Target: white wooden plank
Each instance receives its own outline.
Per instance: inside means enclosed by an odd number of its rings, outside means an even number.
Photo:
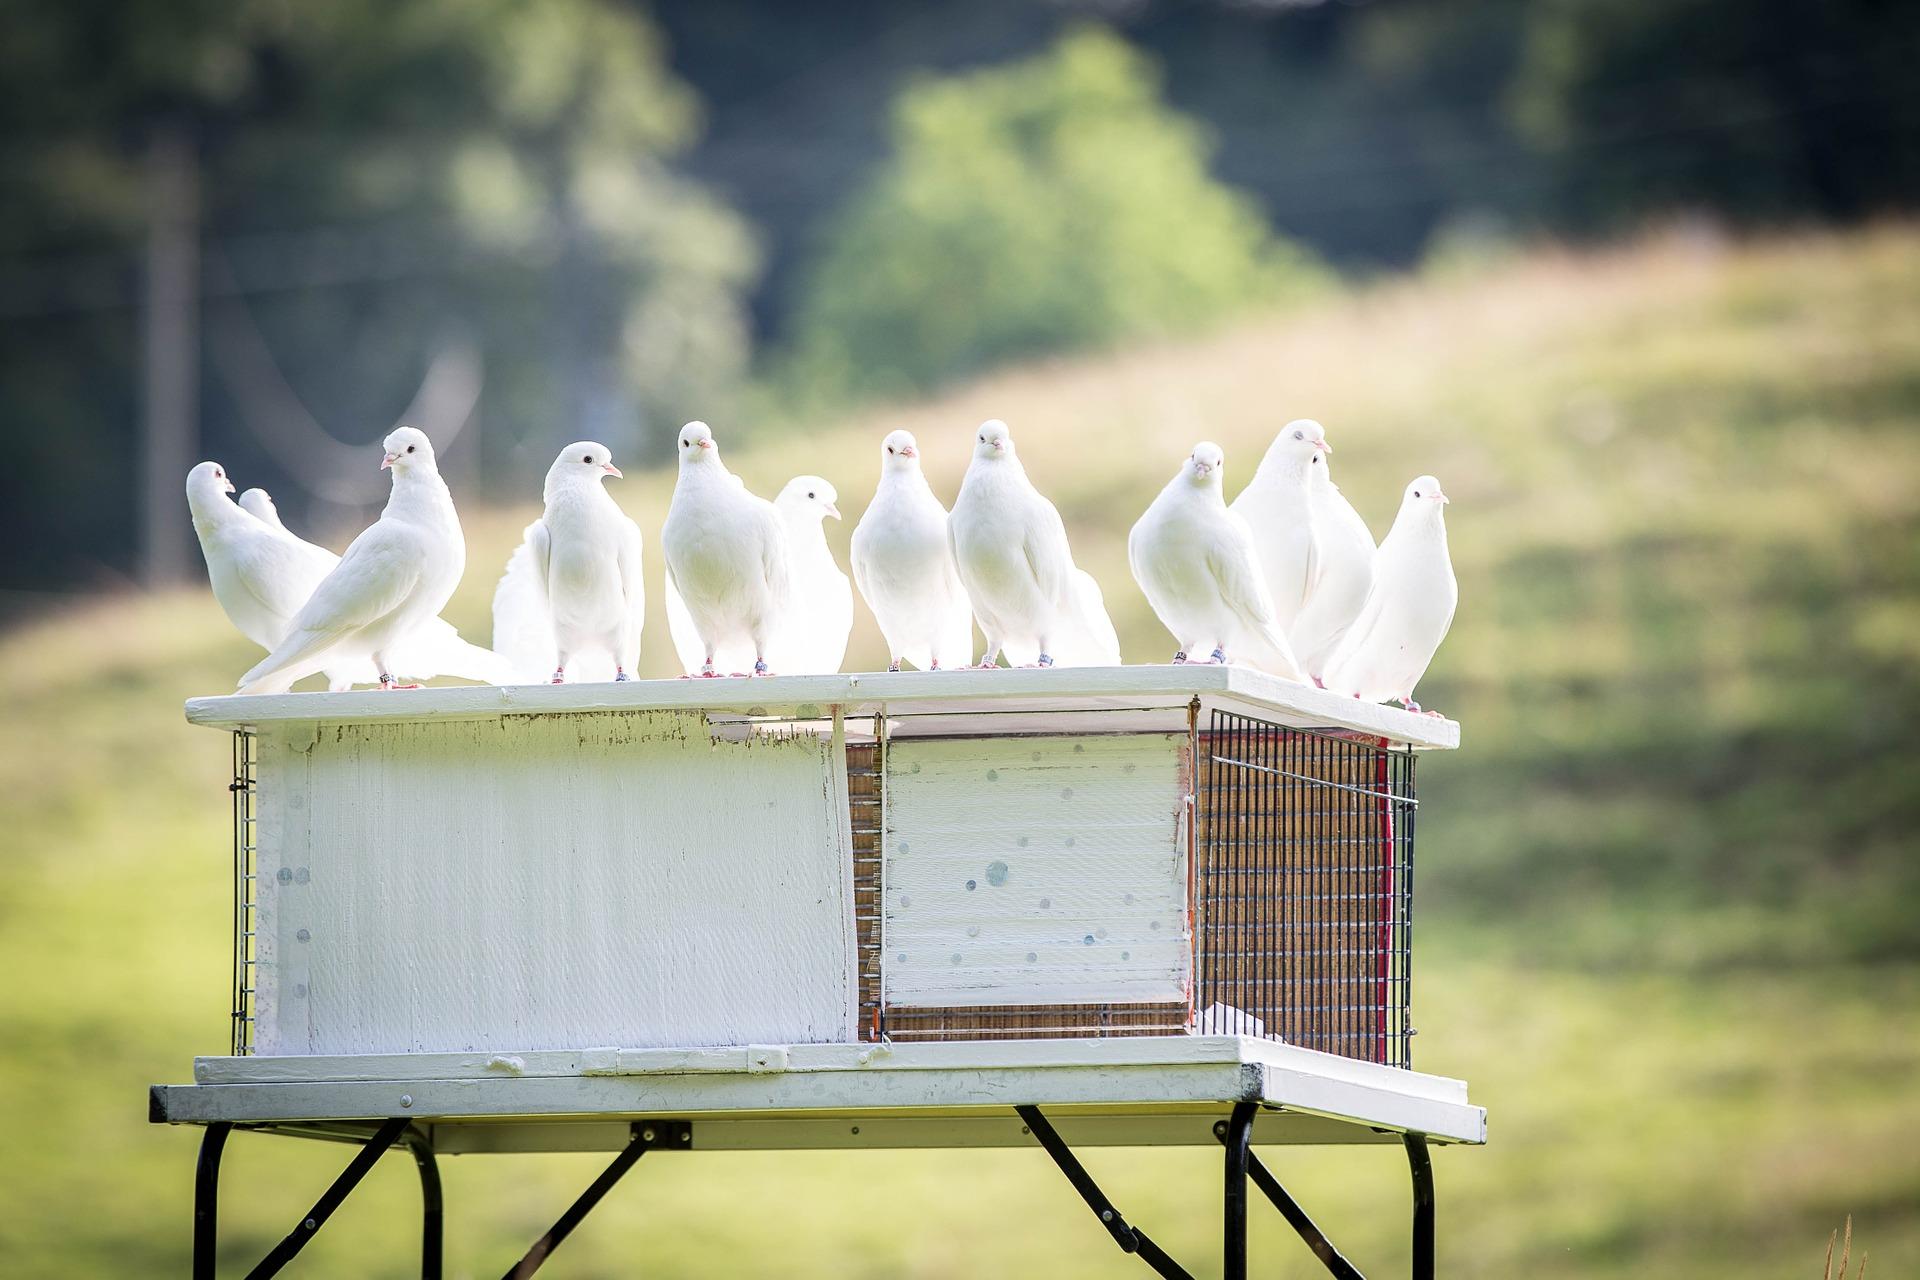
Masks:
[[[991,1072],[1056,1068],[1077,1069],[1128,1066],[1246,1065],[1290,1071],[1295,1077],[1340,1081],[1436,1102],[1466,1104],[1467,1084],[1456,1079],[1362,1061],[1296,1046],[1241,1036],[1159,1036],[876,1044],[801,1044],[782,1046],[788,1073],[954,1071]],[[195,1081],[204,1084],[507,1078],[517,1076],[747,1074],[756,1047],[595,1049],[578,1052],[532,1051],[509,1054],[414,1054],[281,1057],[202,1057],[195,1061]]]
[[[1192,698],[1295,726],[1351,729],[1425,749],[1451,749],[1459,746],[1459,726],[1450,720],[1357,701],[1243,667],[1188,664],[1033,670],[866,673],[708,681],[653,680],[611,684],[446,687],[391,693],[364,691],[194,698],[185,707],[192,723],[228,728],[292,721],[335,723],[427,719],[487,719],[510,716],[606,711],[683,710],[822,717],[836,704],[849,716],[870,716],[888,708],[901,712],[1042,712],[1084,708],[1182,707]]]
[[[688,1119],[745,1113],[773,1117],[828,1113],[847,1116],[1005,1109],[1017,1104],[1101,1106],[1155,1114],[1175,1105],[1261,1101],[1350,1123],[1416,1131],[1455,1141],[1481,1142],[1485,1135],[1485,1112],[1477,1107],[1414,1097],[1344,1081],[1255,1065],[1238,1064],[962,1070],[695,1075],[523,1077],[505,1079],[156,1086],[158,1117],[171,1122],[333,1120],[405,1115],[425,1122],[507,1117],[675,1116]]]
[[[759,736],[743,744],[712,743],[695,716],[624,712],[605,716],[329,725],[315,735],[282,725],[263,737],[261,896],[263,928],[256,1041],[260,1054],[580,1048],[597,1044],[663,1045],[852,1039],[855,998],[846,806],[830,741],[815,735]]]
[[[1129,735],[1063,738],[897,741],[888,753],[884,980],[888,1004],[901,1007],[1185,1001],[1189,985],[1191,948],[1186,929],[1186,859],[1180,817],[1184,804],[1180,758],[1185,736]]]

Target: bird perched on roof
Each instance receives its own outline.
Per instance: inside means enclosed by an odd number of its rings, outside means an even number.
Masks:
[[[554,684],[576,679],[628,681],[639,657],[645,603],[641,531],[604,489],[607,476],[622,477],[606,445],[583,440],[562,448],[544,479],[544,515],[528,525],[495,592],[494,639],[525,679],[549,679]]]
[[[241,492],[237,500],[239,507],[271,527],[284,530],[285,525],[270,494],[262,488],[254,487]]]
[[[361,533],[301,607],[272,653],[240,679],[242,693],[282,692],[305,675],[370,659],[382,689],[395,687],[393,652],[416,628],[436,616],[449,600],[465,568],[465,543],[451,496],[437,469],[431,442],[417,429],[403,426],[386,436],[381,467],[393,471],[390,499],[377,522]]]
[[[715,657],[730,645],[743,645],[752,653],[754,674],[768,673],[767,657],[791,597],[789,558],[784,522],[772,504],[748,492],[723,466],[711,431],[704,422],[689,422],[678,437],[678,476],[662,535],[669,583],[684,604],[703,648],[700,675],[716,676]]]
[[[1152,608],[1180,645],[1173,662],[1204,661],[1227,662],[1230,656],[1289,680],[1304,679],[1286,637],[1279,629],[1246,522],[1227,508],[1223,498],[1224,456],[1217,444],[1201,442],[1131,530],[1128,546],[1131,568]]]
[[[825,518],[841,519],[835,487],[819,476],[803,475],[790,480],[773,502],[786,530],[789,558],[790,602],[775,644],[777,668],[787,674],[838,673],[844,661],[853,619],[852,583],[833,557],[824,533]]]
[[[1016,454],[1010,431],[1000,420],[988,420],[977,430],[974,453],[949,520],[957,569],[987,643],[981,665],[990,667],[1002,652],[1021,665],[1118,665],[1119,643],[1096,582],[1074,564],[1063,523],[1056,508],[1030,482]]]
[[[339,556],[286,530],[267,491],[257,488],[244,491],[238,508],[224,496],[233,487],[218,463],[204,461],[189,472],[187,491],[190,511],[217,600],[238,631],[270,653],[283,641],[299,609],[339,562]],[[413,629],[395,648],[393,671],[414,680],[446,675],[502,684],[512,677],[507,665],[494,651],[465,642],[451,624],[433,617]],[[323,668],[334,691],[378,680],[378,673],[370,660],[339,658]]]
[[[1422,475],[1408,485],[1394,523],[1379,548],[1371,587],[1362,609],[1331,656],[1321,681],[1326,688],[1373,702],[1393,699],[1418,712],[1412,695],[1448,630],[1457,606],[1458,589],[1449,554],[1443,511],[1450,501],[1432,475]]]
[[[922,670],[963,667],[971,662],[972,612],[954,560],[946,509],[935,496],[922,470],[918,445],[911,433],[898,429],[886,435],[881,447],[881,475],[874,497],[854,531],[851,545],[854,579],[887,640],[891,670],[900,670],[903,660]]]

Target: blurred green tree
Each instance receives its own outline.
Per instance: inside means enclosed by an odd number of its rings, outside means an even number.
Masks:
[[[199,0],[160,6],[81,0],[55,6],[0,0],[0,131],[10,198],[0,218],[0,419],[36,428],[16,432],[33,487],[17,490],[0,536],[34,536],[59,552],[35,568],[47,578],[96,575],[99,563],[125,564],[132,504],[98,496],[118,475],[59,465],[76,442],[123,467],[136,459],[140,255],[160,142],[190,170],[205,358],[198,427],[203,449],[255,484],[282,479],[286,452],[261,448],[260,436],[293,428],[240,387],[221,351],[238,331],[304,411],[349,442],[375,438],[408,403],[435,351],[452,336],[480,357],[484,463],[513,473],[515,495],[566,440],[600,434],[628,454],[668,452],[673,428],[738,385],[750,356],[744,297],[758,269],[751,230],[724,204],[668,167],[698,128],[698,103],[672,75],[650,20],[617,0],[332,0],[324,4]],[[475,450],[464,442],[457,465],[470,476]]]
[[[1199,127],[1163,106],[1157,73],[1149,60],[1105,28],[1071,31],[1046,55],[999,68],[916,83],[901,95],[894,110],[892,155],[833,227],[799,311],[792,374],[800,388],[816,394],[889,394],[927,386],[1011,359],[1098,345],[1126,335],[1183,333],[1211,323],[1244,306],[1314,289],[1328,277],[1304,252],[1272,236],[1253,202],[1208,175],[1209,143]]]

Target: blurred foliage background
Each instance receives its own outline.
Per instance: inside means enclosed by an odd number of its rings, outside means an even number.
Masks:
[[[180,722],[180,699],[225,688],[254,658],[205,592],[159,421],[278,501],[291,525],[338,548],[382,497],[370,445],[403,416],[433,424],[468,525],[471,570],[448,617],[483,640],[492,585],[559,444],[595,435],[633,465],[613,490],[654,542],[672,479],[655,461],[683,417],[706,417],[756,492],[819,471],[841,491],[841,556],[891,427],[918,433],[937,492],[951,499],[977,421],[1004,416],[1106,592],[1129,661],[1163,660],[1168,642],[1126,572],[1125,531],[1197,438],[1221,442],[1236,490],[1279,424],[1305,414],[1327,423],[1340,483],[1380,533],[1415,470],[1444,478],[1463,607],[1421,695],[1465,724],[1464,750],[1423,762],[1416,1065],[1467,1079],[1492,1113],[1492,1145],[1438,1158],[1445,1275],[1806,1275],[1847,1212],[1877,1274],[1906,1274],[1920,1257],[1919,796],[1911,764],[1920,691],[1920,93],[1920,9],[1868,0],[1344,3],[984,0],[964,5],[601,2],[0,4],[0,425],[13,452],[0,500],[0,796],[0,1076],[10,1142],[0,1173],[0,1254],[20,1276],[179,1274],[185,1263],[194,1133],[146,1126],[142,1090],[226,1043],[226,741]],[[666,1175],[644,1163],[548,1267],[557,1275],[1127,1275],[1133,1271],[1035,1152],[692,1157]],[[496,1274],[594,1174],[594,1158],[448,1161],[450,1274]],[[1388,1152],[1273,1152],[1283,1177],[1370,1275],[1405,1267],[1404,1170]],[[1218,1168],[1204,1152],[1095,1152],[1088,1161],[1132,1218],[1205,1273]],[[229,1149],[228,1264],[257,1259],[339,1166],[338,1150],[243,1136]],[[408,1274],[416,1190],[393,1160],[302,1256],[304,1274]],[[1283,1276],[1318,1265],[1263,1212],[1255,1245]],[[642,667],[669,673],[665,625],[653,618]],[[883,657],[863,609],[850,663]]]

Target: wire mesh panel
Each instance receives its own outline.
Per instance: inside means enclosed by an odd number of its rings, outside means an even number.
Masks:
[[[243,730],[233,734],[233,777],[230,785],[233,807],[234,894],[231,1024],[231,1051],[235,1057],[252,1053],[253,1042],[256,959],[256,929],[257,819],[256,814],[257,752],[254,734]]]
[[[1414,755],[1379,738],[1294,729],[1219,710],[1200,735],[1199,849],[1196,888],[1196,1028],[1203,1032],[1267,1036],[1312,1049],[1399,1066],[1409,1066],[1410,941],[1414,812]]]

